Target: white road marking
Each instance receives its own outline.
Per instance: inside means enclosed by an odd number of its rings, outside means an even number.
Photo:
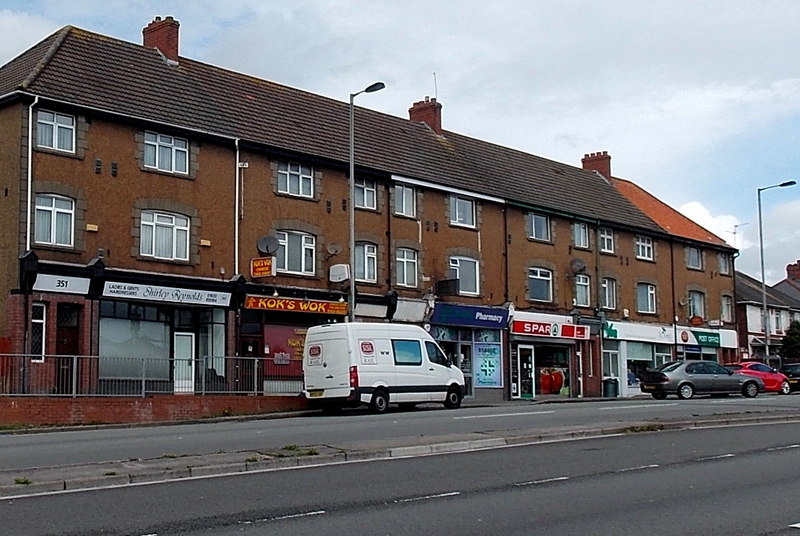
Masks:
[[[615,471],[619,473],[648,469],[654,468],[658,468],[660,466],[657,464],[651,464],[649,465],[639,466],[637,467],[625,468]]]
[[[768,448],[767,451],[776,451],[800,448],[800,444],[792,444],[794,445],[790,445],[778,447]]]
[[[322,515],[327,512],[323,510],[319,510],[317,511],[303,512],[268,518],[264,518],[255,520],[254,522],[259,523],[291,519],[306,517],[311,516]],[[241,524],[252,524],[254,521],[246,521]]]
[[[517,483],[514,485],[520,487],[548,483],[560,481],[564,481],[569,480],[569,477],[563,476],[564,477],[559,477],[544,479],[539,480]]]
[[[643,408],[653,409],[654,408],[662,408],[668,406],[674,406],[679,405],[676,403],[664,403],[660,404],[650,404],[630,405],[620,406],[602,407],[597,410],[604,411],[620,409]]]
[[[551,414],[556,412],[551,410],[552,411],[542,411],[530,412],[514,413],[496,414],[488,415],[458,416],[452,418],[455,420],[470,419],[493,418],[498,417],[521,416],[532,415]]]
[[[698,458],[697,461],[705,461],[719,459],[734,457],[735,457],[735,454],[731,453],[727,453],[729,454],[723,454],[705,457]]]
[[[796,523],[788,526],[790,527],[788,528],[795,528],[800,529],[800,523]]]
[[[430,495],[396,500],[395,503],[402,503],[419,501],[445,497],[456,496],[460,495],[460,492],[456,491],[452,492]]]

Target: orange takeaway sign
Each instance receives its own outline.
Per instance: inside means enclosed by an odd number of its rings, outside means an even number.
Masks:
[[[275,275],[274,257],[263,257],[261,258],[255,258],[251,259],[251,277],[255,278],[262,277],[269,277]]]
[[[245,308],[251,309],[298,312],[309,313],[339,315],[346,315],[348,310],[348,306],[347,302],[299,299],[248,295],[245,301]]]

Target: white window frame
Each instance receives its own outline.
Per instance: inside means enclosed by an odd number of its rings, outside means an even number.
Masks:
[[[546,303],[553,303],[553,271],[548,269],[537,267],[531,267],[528,271],[529,286],[528,293],[528,300]],[[533,287],[532,280],[541,281],[545,281],[547,285],[547,291],[548,295],[547,299],[538,298],[533,296]]]
[[[450,197],[450,225],[472,228],[476,228],[476,209],[475,200],[465,197],[452,194]]]
[[[551,240],[551,235],[550,220],[549,216],[539,213],[532,212],[528,214],[529,222],[529,238],[537,241],[550,242]],[[536,229],[544,231],[544,235],[539,235]],[[542,224],[537,226],[537,219]]]
[[[189,143],[187,139],[158,133],[153,131],[145,131],[144,136],[144,167],[154,169],[163,172],[187,175],[189,170]]]
[[[397,285],[410,288],[417,288],[418,284],[418,252],[410,248],[398,248],[396,253],[397,267]]]
[[[140,256],[162,260],[189,261],[191,218],[185,215],[154,210],[142,210],[140,216]],[[166,240],[166,244],[160,244],[158,240]]]
[[[693,290],[688,292],[687,300],[688,310],[688,315],[690,318],[694,316],[705,318],[705,293]]]
[[[64,247],[73,247],[75,231],[75,199],[55,194],[37,194],[35,198],[35,212],[34,219],[36,223],[34,240],[36,244]],[[68,221],[69,237],[59,236],[59,224],[65,217]],[[44,225],[41,221],[45,216],[48,220],[49,225]],[[65,205],[69,203],[69,207],[59,205]]]
[[[356,243],[355,258],[356,265],[355,274],[356,281],[375,283],[377,280],[377,245],[369,242],[360,242]]]
[[[313,174],[314,172],[313,167],[294,162],[279,162],[277,171],[278,177],[277,189],[278,193],[300,197],[309,198],[313,198],[314,194],[314,181]]]
[[[574,222],[572,226],[573,243],[574,247],[582,249],[589,249],[589,232],[588,225],[584,223],[578,222]]]
[[[414,187],[403,184],[395,184],[394,206],[396,215],[412,218],[416,218],[416,191]]]
[[[637,286],[637,293],[636,297],[637,301],[637,312],[641,313],[652,314],[656,314],[656,286],[648,283],[639,283]],[[642,304],[642,293],[640,289],[645,288],[645,299],[646,303]],[[642,308],[643,304],[646,308]]]
[[[614,233],[613,229],[604,227],[599,229],[599,245],[601,253],[615,253],[615,248]]]
[[[723,275],[730,275],[731,269],[730,255],[726,253],[718,253],[718,259],[719,273]]]
[[[377,207],[377,196],[376,183],[373,179],[356,178],[354,183],[355,193],[355,207],[365,209],[375,210]]]
[[[636,258],[638,259],[651,261],[654,260],[654,250],[653,241],[651,237],[640,235],[636,235]]]
[[[31,362],[42,363],[45,361],[45,353],[47,337],[47,311],[46,304],[41,302],[35,302],[32,304],[31,319],[31,325],[41,325],[41,348],[34,348],[33,346],[34,340],[32,335],[31,340],[31,346],[30,350]]]
[[[783,321],[782,312],[779,310],[773,310],[769,313],[773,316],[771,323],[770,328],[771,333],[775,333],[775,334],[783,332]]]
[[[58,113],[48,110],[37,110],[37,147],[43,147],[54,150],[74,154],[75,152],[75,144],[76,120],[75,116]],[[69,146],[63,145],[62,142],[68,140]],[[62,137],[62,133],[67,133],[68,137]]]
[[[693,246],[686,246],[686,260],[687,268],[692,269],[699,270],[703,269],[702,255],[702,251],[698,248]]]
[[[617,301],[616,280],[612,278],[603,278],[601,283],[602,291],[602,309],[615,310],[617,307]]]
[[[476,296],[480,294],[480,280],[479,261],[475,259],[467,257],[461,257],[455,256],[449,258],[449,268],[455,271],[456,278],[459,282],[459,295],[463,295]],[[474,281],[474,288],[464,289],[464,279],[461,274],[466,274],[468,269]]]
[[[589,307],[591,304],[591,278],[585,274],[577,274],[575,277],[575,306],[582,307]]]
[[[301,275],[315,275],[316,271],[316,237],[311,234],[299,231],[286,230],[276,232],[279,245],[278,251],[276,253],[276,271],[283,273]],[[294,249],[300,247],[300,258],[299,269],[290,269],[288,258],[293,257]],[[293,244],[295,248],[290,248]]]
[[[721,321],[724,322],[729,323],[733,322],[733,297],[724,294],[721,298]]]

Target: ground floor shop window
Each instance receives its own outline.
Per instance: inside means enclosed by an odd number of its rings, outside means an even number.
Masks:
[[[448,356],[464,373],[467,390],[467,396],[474,396],[474,388],[503,388],[501,330],[460,328],[444,326],[433,326],[430,333]]]
[[[602,362],[602,371],[604,379],[609,377],[618,378],[620,373],[619,342],[615,341],[604,341],[603,345]]]
[[[192,392],[198,390],[227,390],[226,373],[225,310],[221,308],[180,308],[158,305],[106,300],[100,303],[99,344],[99,356],[97,366],[98,392],[122,395],[146,392]]]

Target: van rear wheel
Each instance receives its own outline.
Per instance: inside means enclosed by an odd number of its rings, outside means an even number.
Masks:
[[[389,402],[389,397],[388,393],[383,389],[377,389],[373,394],[370,404],[370,408],[372,412],[380,414],[386,412],[388,408]]]
[[[447,392],[445,400],[443,404],[446,409],[456,409],[460,407],[462,400],[462,394],[460,388],[450,387]]]

